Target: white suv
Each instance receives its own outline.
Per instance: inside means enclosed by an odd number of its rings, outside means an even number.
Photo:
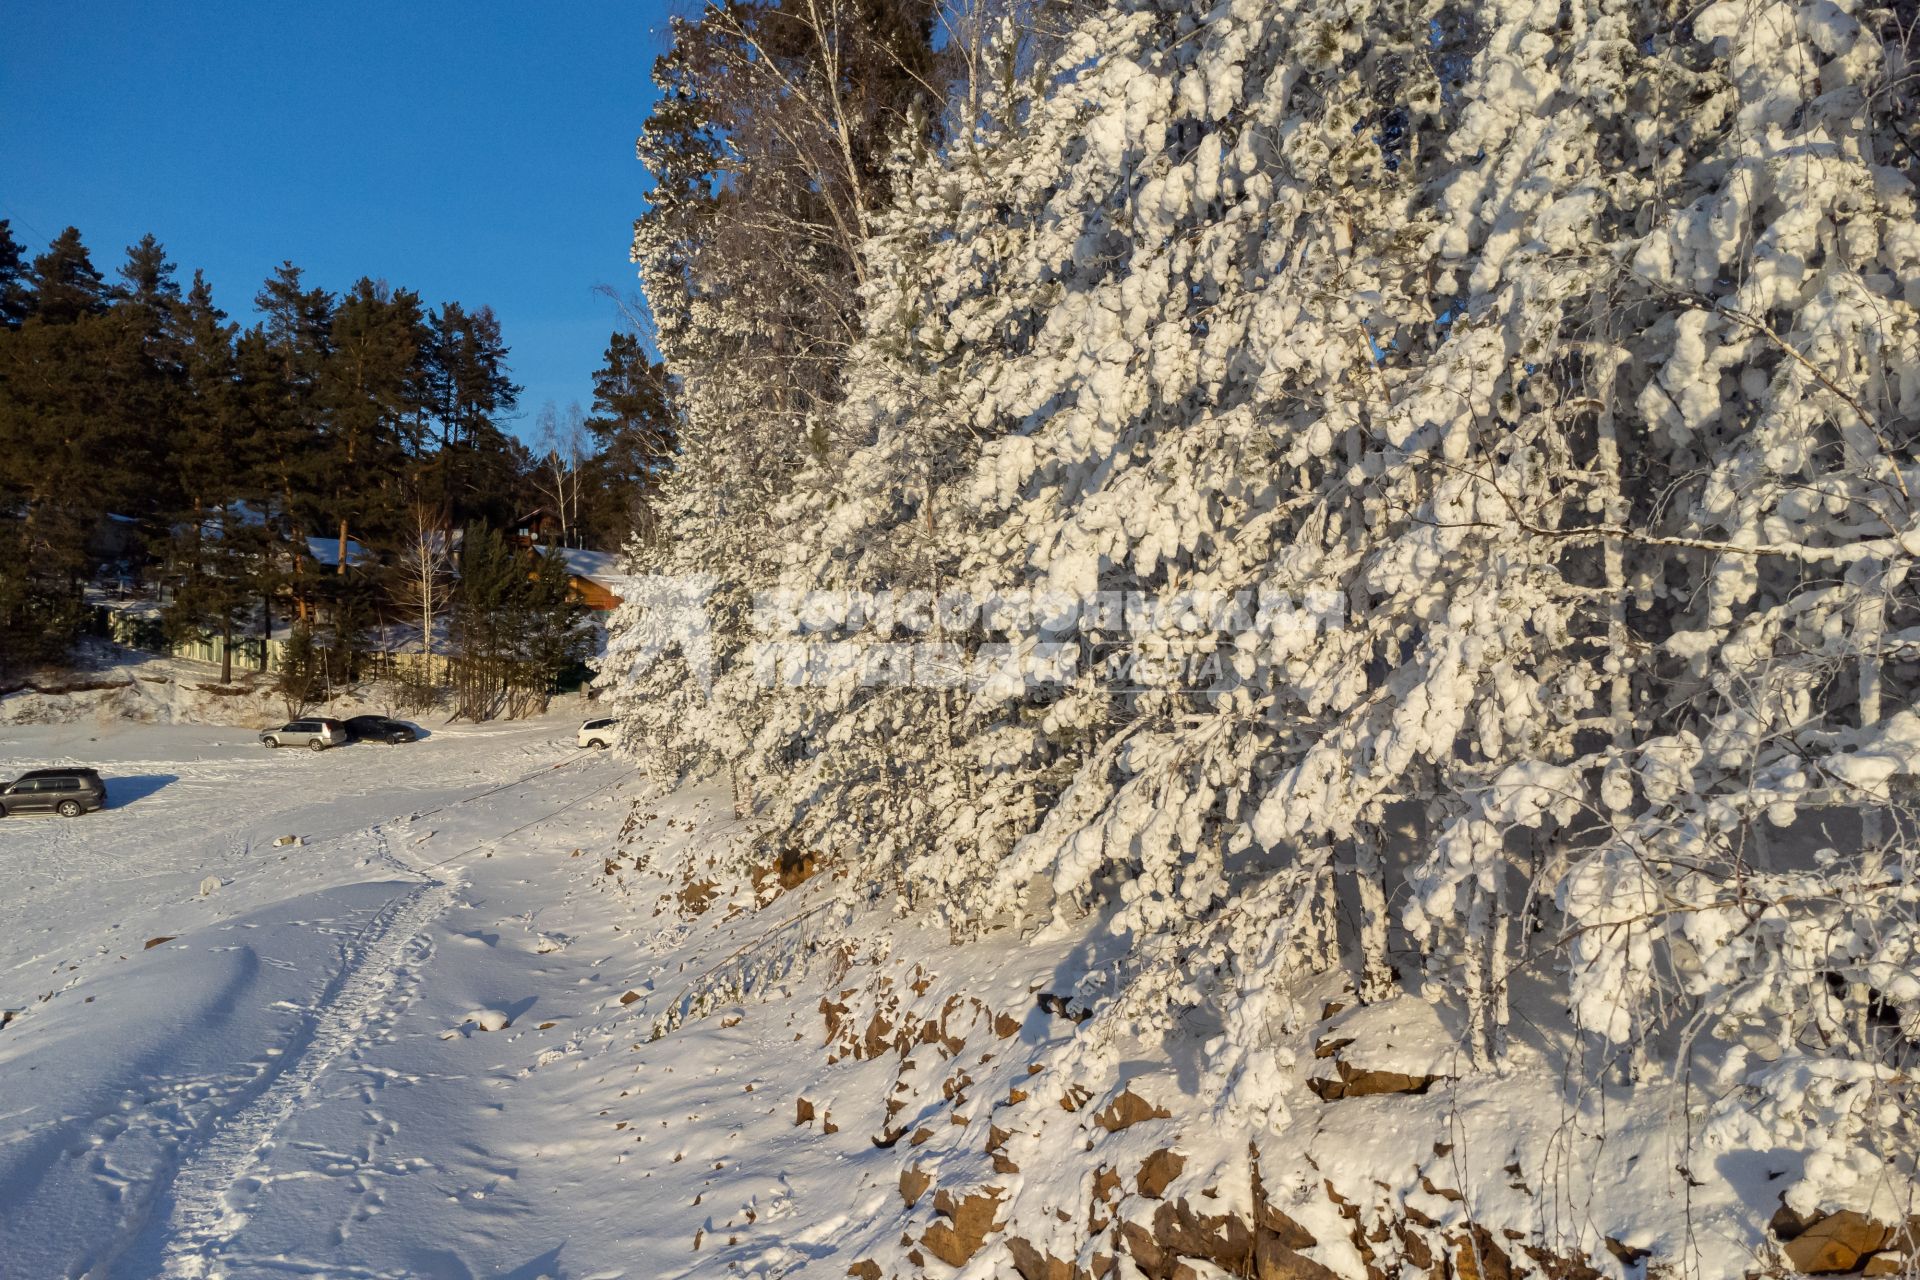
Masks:
[[[600,718],[584,721],[579,730],[577,740],[581,748],[604,748],[610,746],[617,736],[614,718]]]
[[[290,722],[278,729],[265,731],[258,735],[262,744],[272,748],[305,746],[315,753],[347,742],[352,735],[340,721],[328,718],[307,718]]]

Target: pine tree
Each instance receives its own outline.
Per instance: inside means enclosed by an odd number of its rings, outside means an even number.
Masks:
[[[334,298],[326,290],[304,288],[302,271],[287,261],[269,278],[254,300],[263,320],[239,339],[239,374],[246,425],[245,447],[272,478],[272,503],[267,522],[285,539],[287,569],[299,618],[309,621],[316,584],[303,538],[309,529],[324,528],[325,513],[316,495],[322,491],[326,407],[323,378],[330,355]]]
[[[13,237],[9,220],[0,219],[0,329],[17,328],[31,311],[29,274],[24,249]]]
[[[59,656],[77,635],[85,618],[81,592],[92,570],[88,540],[107,512],[122,512],[148,481],[128,425],[148,375],[134,332],[109,313],[106,290],[77,231],[70,227],[33,263],[27,319],[18,328],[0,329],[0,442],[0,538],[7,564],[0,572],[0,629],[5,629],[9,660],[34,661]]]
[[[32,314],[47,325],[65,325],[74,323],[85,317],[103,314],[106,310],[108,293],[102,276],[94,265],[77,228],[69,226],[57,236],[46,251],[34,259],[32,265]]]
[[[129,248],[115,285],[109,287],[110,315],[116,331],[116,361],[101,373],[117,384],[114,398],[120,442],[114,458],[116,468],[134,478],[123,501],[123,513],[140,519],[149,538],[163,539],[160,521],[179,506],[179,458],[172,439],[192,393],[186,382],[183,300],[173,265],[151,233]]]
[[[175,513],[168,557],[169,601],[165,620],[169,634],[177,640],[218,636],[222,641],[222,684],[232,682],[235,644],[248,621],[259,615],[262,626],[260,660],[264,670],[270,597],[277,577],[273,569],[280,547],[267,526],[269,478],[249,450],[234,347],[237,329],[216,306],[206,278],[197,271],[181,307],[185,395],[172,443],[181,497]]]
[[[461,520],[480,517],[502,525],[522,512],[506,510],[515,503],[502,497],[514,488],[514,477],[519,473],[510,438],[500,429],[499,420],[516,408],[520,387],[512,382],[507,365],[508,352],[497,317],[485,306],[470,313],[458,303],[447,303],[428,318],[432,335],[428,352],[427,399],[438,433],[438,449],[423,467],[422,481],[431,500],[447,506]]]
[[[407,423],[417,417],[426,392],[423,350],[427,335],[419,296],[405,289],[396,290],[363,277],[340,299],[332,317],[329,352],[323,367],[321,396],[326,411],[318,466],[331,516],[330,535],[337,537],[340,575],[348,573],[350,532],[355,528],[393,528],[400,505],[399,479],[405,452]]]
[[[593,462],[593,503],[587,519],[603,545],[617,545],[636,532],[646,537],[656,528],[653,506],[660,483],[673,464],[678,435],[665,369],[651,358],[635,334],[615,332],[610,338],[602,367],[594,372],[592,414],[584,422],[599,447]]]
[[[561,673],[582,658],[587,641],[583,607],[571,596],[568,575],[528,549],[512,545],[497,530],[475,525],[466,530],[459,557],[460,573],[449,618],[450,668],[460,715],[482,720],[504,711],[517,715],[541,710]]]

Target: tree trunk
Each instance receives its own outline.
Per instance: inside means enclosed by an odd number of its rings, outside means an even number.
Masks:
[[[1381,832],[1373,823],[1361,823],[1356,826],[1353,841],[1356,889],[1360,904],[1359,945],[1361,972],[1358,993],[1361,1002],[1372,1003],[1388,998],[1394,990],[1394,975],[1387,958],[1389,923],[1385,884],[1385,865]]]
[[[1612,745],[1623,750],[1632,741],[1631,682],[1631,661],[1626,615],[1626,594],[1623,544],[1611,537],[1602,544],[1603,569],[1608,599],[1606,670],[1608,674],[1608,718]],[[1596,463],[1600,476],[1604,520],[1613,527],[1625,528],[1630,512],[1623,493],[1620,452],[1611,389],[1616,363],[1611,349],[1600,358],[1606,362],[1597,431]]]
[[[1509,932],[1508,865],[1502,857],[1496,866],[1488,954],[1488,982],[1490,1001],[1490,1047],[1493,1062],[1502,1063],[1506,1060],[1510,1017],[1509,979],[1511,966],[1509,950]]]
[[[1490,1064],[1490,977],[1492,968],[1489,948],[1492,934],[1489,892],[1482,886],[1471,884],[1471,899],[1464,928],[1463,963],[1467,999],[1470,1055],[1475,1068],[1484,1068]]]
[[[1857,695],[1859,722],[1864,731],[1881,721],[1883,664],[1879,653],[1885,624],[1885,594],[1888,584],[1887,567],[1878,561],[1861,566],[1860,595],[1854,606],[1854,635],[1858,654]],[[1860,806],[1862,848],[1871,849],[1880,845],[1886,837],[1884,814],[1873,796]]]
[[[432,687],[433,677],[433,645],[432,628],[433,606],[431,584],[430,580],[422,580],[422,661],[424,670],[423,683],[428,687]]]

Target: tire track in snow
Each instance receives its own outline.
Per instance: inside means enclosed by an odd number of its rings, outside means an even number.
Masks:
[[[417,945],[426,927],[450,907],[460,884],[457,877],[426,879],[381,907],[355,942],[341,971],[328,986],[261,1091],[215,1125],[208,1139],[184,1155],[171,1180],[159,1258],[161,1275],[184,1278],[220,1276],[220,1251],[245,1227],[250,1215],[231,1198],[272,1153],[279,1129],[313,1092],[321,1076],[345,1053],[362,1042],[370,1026],[399,1012],[387,1003],[404,975],[425,960],[426,948]],[[422,874],[392,854],[381,827],[370,828],[378,858],[413,877]]]

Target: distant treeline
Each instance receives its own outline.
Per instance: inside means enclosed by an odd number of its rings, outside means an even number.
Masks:
[[[594,381],[591,413],[542,411],[535,448],[503,428],[520,401],[500,323],[490,308],[427,304],[417,292],[363,276],[340,294],[309,286],[300,268],[284,262],[254,295],[252,323],[230,320],[199,270],[183,288],[160,242],[144,236],[109,280],[95,265],[78,229],[68,228],[31,259],[0,220],[0,668],[58,659],[86,625],[85,587],[105,570],[116,584],[131,579],[163,599],[168,639],[244,634],[279,602],[302,623],[376,617],[397,601],[427,529],[451,548],[455,529],[503,530],[537,507],[544,537],[570,545],[617,548],[643,519],[652,488],[673,454],[676,435],[664,376],[634,335],[615,333]]]

